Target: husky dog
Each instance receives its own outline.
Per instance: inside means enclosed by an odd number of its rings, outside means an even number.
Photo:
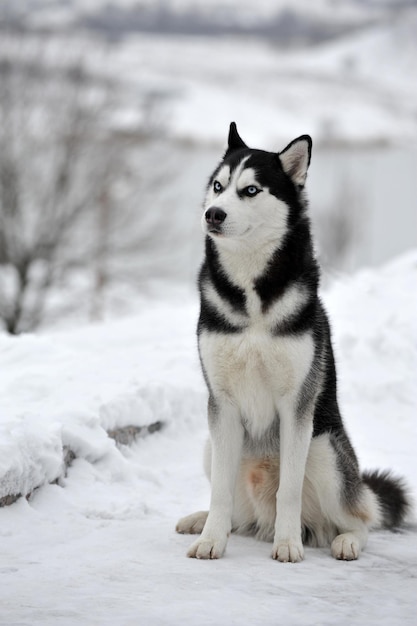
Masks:
[[[232,122],[225,156],[209,180],[202,221],[206,237],[206,252],[199,278],[201,309],[198,325],[199,355],[209,394],[208,415],[210,438],[205,450],[205,470],[211,482],[210,510],[189,515],[178,522],[177,531],[181,533],[202,533],[188,551],[188,556],[203,559],[221,558],[230,532],[252,535],[273,542],[272,557],[282,562],[297,562],[303,560],[303,545],[330,546],[335,559],[356,560],[367,541],[368,529],[378,527],[394,527],[403,521],[410,505],[403,483],[386,472],[360,473],[356,456],[343,425],[337,401],[336,374],[328,318],[318,295],[319,271],[314,254],[304,188],[313,142],[307,134],[295,139],[280,153],[251,149],[243,142]]]

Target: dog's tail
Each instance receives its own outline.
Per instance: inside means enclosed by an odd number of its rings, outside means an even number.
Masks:
[[[385,528],[394,528],[400,526],[406,519],[412,508],[411,499],[408,492],[408,489],[403,479],[393,476],[390,471],[384,471],[377,470],[373,471],[365,471],[362,475],[363,482],[375,493],[379,501],[382,516],[381,525]]]

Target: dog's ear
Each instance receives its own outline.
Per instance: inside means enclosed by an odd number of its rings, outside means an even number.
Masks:
[[[237,130],[236,124],[235,122],[231,122],[229,130],[228,141],[228,147],[226,151],[226,154],[238,149],[246,148],[248,147],[245,143],[241,138]]]
[[[303,186],[305,183],[308,168],[311,160],[312,140],[309,135],[302,135],[291,142],[284,150],[279,153],[279,157],[284,170],[291,178],[296,185]]]

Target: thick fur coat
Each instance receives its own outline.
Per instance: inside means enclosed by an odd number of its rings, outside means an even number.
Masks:
[[[227,152],[209,180],[202,219],[206,240],[205,257],[199,277],[201,308],[198,324],[198,340],[201,365],[209,393],[208,414],[210,437],[205,453],[205,470],[211,481],[211,508],[188,516],[178,521],[177,532],[201,534],[188,551],[188,556],[206,559],[222,557],[230,531],[253,535],[272,542],[272,557],[283,562],[297,562],[304,558],[303,544],[329,547],[335,559],[355,560],[366,543],[369,529],[381,526],[391,527],[402,522],[409,505],[402,482],[385,473],[362,474],[352,446],[344,428],[337,400],[337,381],[328,318],[318,295],[319,269],[315,258],[304,188],[311,156],[312,140],[306,134],[294,140],[280,154],[247,148],[233,122],[230,127]]]

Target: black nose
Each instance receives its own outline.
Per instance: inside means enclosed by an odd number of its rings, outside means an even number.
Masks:
[[[211,207],[206,211],[205,216],[206,222],[210,225],[216,226],[221,224],[225,219],[227,215],[221,208],[215,207]]]

